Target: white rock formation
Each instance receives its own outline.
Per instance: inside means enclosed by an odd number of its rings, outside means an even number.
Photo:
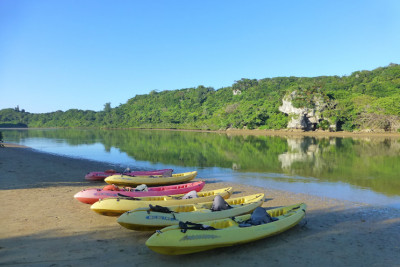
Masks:
[[[292,105],[292,101],[296,96],[296,91],[294,91],[289,95],[285,96],[282,101],[282,106],[280,106],[278,110],[289,115],[291,119],[288,124],[287,128],[295,129],[310,130],[314,130],[316,125],[322,120],[321,113],[327,105],[321,101],[321,98],[317,96],[314,96],[314,100],[316,108],[312,109],[304,107],[305,108],[297,108]]]

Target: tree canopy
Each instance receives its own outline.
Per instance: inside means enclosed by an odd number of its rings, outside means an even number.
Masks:
[[[112,108],[109,102],[104,104],[104,109],[98,112],[87,110],[72,109],[65,111],[36,114],[27,112],[20,108],[0,110],[0,127],[88,127],[133,128],[205,129],[216,130],[229,128],[248,129],[281,129],[286,127],[288,122],[288,116],[278,110],[284,96],[296,90],[296,97],[293,101],[293,106],[314,108],[316,95],[326,103],[327,107],[322,116],[338,124],[338,130],[346,130],[351,131],[359,129],[370,128],[388,130],[387,124],[391,123],[400,126],[400,65],[392,64],[371,71],[355,71],[350,76],[290,77],[265,78],[260,80],[243,78],[237,81],[231,86],[218,89],[203,86],[167,91],[153,91],[148,94],[135,96],[119,106]]]

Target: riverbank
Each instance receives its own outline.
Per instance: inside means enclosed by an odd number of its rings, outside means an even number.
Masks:
[[[312,131],[292,130],[288,129],[276,130],[245,130],[229,129],[223,132],[227,134],[242,135],[255,135],[260,136],[258,135],[275,136],[291,136],[291,137],[295,136],[326,137],[351,137],[355,138],[359,137],[366,138],[383,137],[396,138],[400,138],[400,133],[392,132],[379,132],[369,131],[347,132],[343,131],[337,132],[324,131],[320,130]]]
[[[307,131],[292,129],[268,130],[252,129],[254,130],[240,129],[214,130],[206,130],[184,129],[132,129],[133,130],[147,130],[170,131],[175,131],[198,132],[204,132],[224,134],[231,135],[243,135],[266,136],[279,136],[302,137],[306,136],[315,137],[349,137],[358,138],[356,137],[365,138],[373,138],[377,137],[384,138],[400,138],[400,132],[369,131],[368,130],[364,131],[349,132],[343,131],[335,132],[319,130],[313,131]]]
[[[143,130],[166,131],[173,131],[196,132],[204,132],[224,134],[231,135],[246,135],[263,136],[302,137],[306,136],[313,137],[340,137],[344,138],[348,137],[357,138],[400,138],[400,132],[392,132],[376,131],[368,130],[351,132],[343,131],[335,132],[319,130],[311,131],[307,131],[292,129],[268,130],[252,129],[254,130],[242,129],[212,130],[181,129],[157,129],[135,128],[110,128],[116,130]],[[0,128],[0,132],[2,129],[9,130],[49,129],[59,129],[57,128]]]
[[[299,225],[288,231],[274,237],[247,244],[190,255],[171,257],[157,254],[147,248],[144,243],[152,232],[139,232],[127,230],[116,223],[116,218],[98,215],[90,210],[90,206],[77,201],[72,197],[76,192],[89,187],[101,187],[105,184],[101,182],[94,183],[85,181],[83,177],[89,171],[109,169],[116,166],[100,162],[70,158],[38,152],[32,149],[6,144],[6,148],[0,148],[0,183],[2,206],[0,210],[0,265],[37,266],[84,266],[93,265],[104,266],[112,264],[123,266],[148,266],[152,265],[177,266],[182,264],[190,266],[256,266],[267,264],[279,266],[398,266],[400,259],[400,212],[397,210],[338,200],[238,184],[224,183],[214,179],[205,179],[206,185],[205,190],[229,186],[233,186],[236,196],[262,192],[267,196],[263,207],[272,207],[302,202],[308,205],[307,216]]]

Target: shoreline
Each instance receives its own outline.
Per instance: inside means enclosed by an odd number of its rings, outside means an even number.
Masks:
[[[383,137],[387,137],[400,138],[400,133],[394,133],[384,132],[381,133],[377,132],[340,132],[318,131],[309,132],[305,131],[285,130],[279,130],[275,131],[269,130],[270,131],[260,130],[228,130],[224,132],[231,134],[251,135],[282,136],[298,136],[321,137],[354,137],[352,138],[361,137],[366,138]]]
[[[305,137],[303,136],[320,138],[327,137],[340,137],[344,138],[351,137],[355,138],[359,137],[364,138],[400,138],[400,132],[384,132],[366,131],[348,132],[344,131],[334,132],[320,130],[312,131],[307,131],[292,129],[269,130],[265,130],[253,129],[255,130],[239,129],[215,130],[185,129],[167,129],[159,128],[155,129],[139,128],[110,128],[110,130],[145,130],[168,131],[178,131],[195,132],[214,133],[232,135],[242,135],[265,136],[288,136],[292,137],[294,136]],[[63,128],[0,128],[1,133],[1,129],[10,130],[28,130],[32,129],[36,130],[45,129],[65,129]],[[69,128],[72,129],[101,129],[99,128]]]
[[[203,179],[207,182],[204,190],[208,190],[230,186],[234,186],[234,196],[238,196],[264,192],[266,199],[262,207],[273,207],[303,202],[308,206],[306,219],[292,229],[277,236],[246,244],[194,254],[174,257],[156,254],[143,244],[152,233],[127,230],[116,223],[116,218],[99,215],[90,210],[90,206],[76,201],[72,196],[77,192],[86,188],[104,186],[105,182],[91,182],[84,180],[84,175],[89,171],[109,169],[110,164],[49,154],[25,147],[16,147],[6,143],[6,148],[0,148],[0,186],[3,203],[0,213],[0,265],[37,266],[78,266],[119,264],[123,266],[146,266],[156,264],[167,266],[177,266],[177,262],[193,266],[216,265],[227,266],[259,266],[266,258],[277,266],[398,266],[400,259],[400,247],[398,243],[400,236],[400,211],[392,209],[345,201],[246,185],[221,182],[216,179]]]

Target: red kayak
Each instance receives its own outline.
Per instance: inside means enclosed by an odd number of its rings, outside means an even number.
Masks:
[[[156,187],[150,187],[140,188],[144,185],[133,188],[120,188],[114,185],[108,185],[101,189],[97,188],[91,188],[83,190],[75,194],[74,197],[78,200],[84,203],[91,204],[95,203],[100,199],[111,197],[137,197],[156,196],[171,195],[180,194],[184,194],[194,190],[198,192],[202,190],[205,184],[204,180],[190,183],[173,185]],[[147,191],[134,191],[140,189],[138,188],[146,190]]]
[[[141,176],[160,175],[169,174],[171,177],[173,169],[166,169],[147,171],[132,171],[120,173],[114,170],[110,169],[103,172],[92,172],[88,173],[85,177],[86,180],[95,181],[103,180],[108,176],[121,174],[131,176]]]

